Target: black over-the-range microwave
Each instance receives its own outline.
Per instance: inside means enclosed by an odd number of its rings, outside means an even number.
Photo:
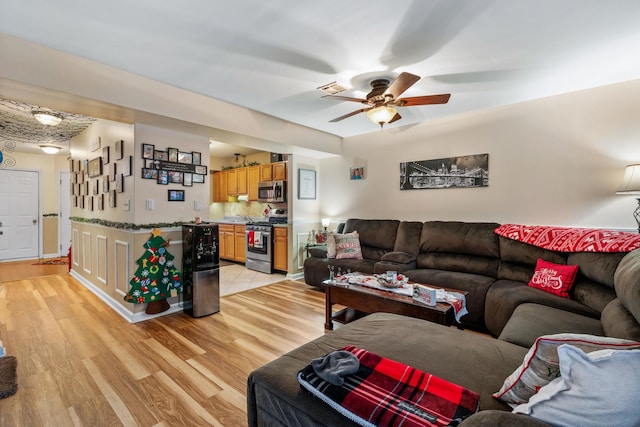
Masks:
[[[282,203],[286,202],[286,181],[278,180],[280,181],[274,181],[260,182],[258,185],[258,201],[268,203]]]

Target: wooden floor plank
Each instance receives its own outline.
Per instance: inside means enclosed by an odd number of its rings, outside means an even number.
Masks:
[[[18,358],[18,394],[0,401],[0,423],[1,427],[122,425],[163,427],[204,425],[235,426],[246,425],[246,380],[252,370],[298,346],[324,334],[324,294],[301,283],[287,281],[221,298],[221,312],[197,319],[180,312],[136,324],[129,324],[69,275],[64,274],[11,281],[0,284],[0,337],[10,354]]]

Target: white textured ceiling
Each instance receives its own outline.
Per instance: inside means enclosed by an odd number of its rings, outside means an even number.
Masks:
[[[404,96],[452,93],[449,104],[399,108],[402,119],[388,126],[397,127],[475,110],[513,103],[616,82],[640,78],[640,0],[397,0],[393,1],[355,0],[306,1],[302,0],[237,0],[230,2],[203,0],[174,1],[114,0],[107,2],[23,0],[3,2],[0,24],[1,32],[181,88],[343,137],[377,131],[363,113],[334,124],[329,120],[361,108],[361,104],[324,99],[317,87],[335,81],[349,89],[341,95],[361,97],[368,93],[370,80],[379,77],[394,77],[404,70],[422,77]]]

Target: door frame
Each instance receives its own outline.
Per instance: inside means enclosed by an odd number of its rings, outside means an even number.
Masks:
[[[63,214],[68,213],[66,221],[69,221],[69,231],[71,232],[71,226],[70,227],[71,220],[67,218],[71,217],[71,196],[67,197],[69,202],[66,207],[62,203],[63,200],[62,193],[65,189],[63,186],[63,179],[67,178],[69,184],[66,189],[68,196],[69,194],[71,184],[70,180],[71,176],[71,172],[65,171],[60,171],[59,174],[58,199],[58,256],[60,257],[68,255],[68,250],[71,245],[71,234],[69,232],[69,240],[66,244],[62,239],[63,224],[62,226],[63,218]],[[67,247],[65,252],[65,246]]]

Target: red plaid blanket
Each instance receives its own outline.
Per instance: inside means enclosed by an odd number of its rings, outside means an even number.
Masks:
[[[417,369],[377,355],[353,346],[348,346],[343,349],[354,354],[361,364],[355,374],[344,376],[344,384],[339,387],[321,379],[315,372],[311,364],[298,372],[298,380],[302,387],[354,422],[364,426],[401,426],[405,427],[458,425],[463,419],[478,411],[479,405],[479,394]]]
[[[531,226],[511,224],[504,224],[496,229],[495,233],[501,236],[550,250],[565,252],[629,252],[640,247],[640,234],[635,233],[598,229],[554,227],[546,226]]]

